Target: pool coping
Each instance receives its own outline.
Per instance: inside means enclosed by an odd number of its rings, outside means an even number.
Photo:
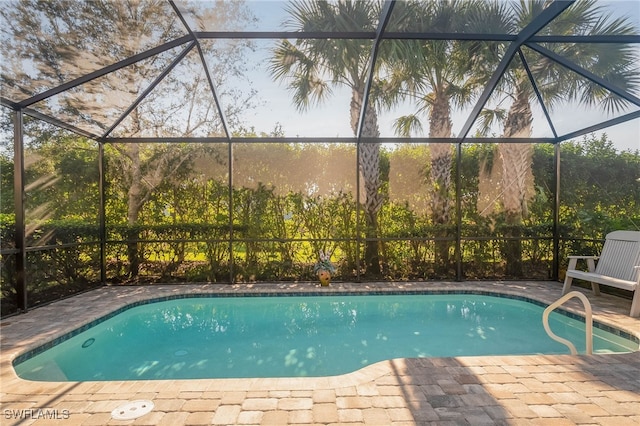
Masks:
[[[321,389],[329,390],[363,386],[379,379],[403,366],[411,365],[418,361],[408,359],[383,361],[344,375],[324,377],[166,380],[98,382],[32,382],[18,378],[12,366],[13,360],[20,355],[117,310],[145,300],[169,297],[181,297],[192,294],[207,294],[229,296],[289,293],[312,294],[395,294],[399,292],[433,291],[450,292],[482,292],[488,294],[501,294],[526,298],[548,305],[561,296],[561,284],[556,282],[529,282],[501,281],[479,282],[426,282],[334,283],[328,288],[323,288],[314,283],[218,284],[131,286],[107,286],[41,307],[24,314],[8,318],[0,322],[0,388],[3,404],[12,400],[11,395],[55,394],[64,389],[65,394],[83,393],[93,389],[127,389],[129,394],[141,395],[147,390],[168,386],[202,392],[220,389],[273,392],[309,391]],[[594,320],[621,330],[640,339],[640,319],[628,317],[631,300],[608,295],[594,296],[588,291],[578,289],[587,295],[593,306]],[[467,357],[464,362],[495,363],[497,359],[507,363],[517,359],[531,362],[545,358],[579,363],[590,357],[566,355],[546,358],[539,355],[524,355],[515,357]],[[640,359],[640,351],[626,355],[602,355],[602,360],[619,363],[630,362],[635,365]],[[571,300],[563,307],[569,312],[581,315],[582,309],[579,301]],[[447,363],[446,359],[430,359],[421,363]],[[76,318],[75,324],[64,323],[67,318]]]

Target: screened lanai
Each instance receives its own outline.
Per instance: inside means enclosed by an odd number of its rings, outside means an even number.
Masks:
[[[316,281],[313,269],[320,252],[329,253],[337,281],[377,281],[497,279],[561,280],[570,254],[598,254],[605,234],[616,229],[640,230],[640,9],[635,1],[232,1],[65,1],[0,1],[2,69],[1,224],[2,228],[2,316],[101,285],[166,283]]]

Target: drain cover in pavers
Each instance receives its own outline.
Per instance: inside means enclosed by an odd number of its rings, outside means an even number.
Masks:
[[[136,400],[134,401],[128,402],[118,407],[111,412],[112,418],[116,420],[130,420],[135,419],[144,415],[150,412],[154,407],[153,402],[148,400]]]

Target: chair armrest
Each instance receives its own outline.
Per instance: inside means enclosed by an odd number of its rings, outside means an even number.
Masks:
[[[587,256],[571,255],[573,256],[568,256],[569,262],[568,261],[567,271],[577,270],[578,260],[586,260],[587,267],[589,272],[595,272],[595,262],[600,256],[592,256],[594,255]]]

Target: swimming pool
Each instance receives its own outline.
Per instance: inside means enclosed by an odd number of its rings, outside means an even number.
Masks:
[[[544,306],[526,300],[475,294],[388,294],[384,295],[328,295],[273,297],[194,297],[150,301],[121,309],[114,315],[97,321],[88,328],[76,331],[19,357],[13,362],[17,374],[26,380],[60,381],[176,379],[202,378],[325,376],[347,373],[382,360],[396,358],[478,355],[509,355],[543,353],[569,353],[568,349],[547,336],[540,322]],[[638,341],[595,327],[594,332],[594,352],[628,352],[638,350]],[[574,342],[580,351],[584,351],[584,322],[554,312],[550,318],[551,329],[557,334]]]

